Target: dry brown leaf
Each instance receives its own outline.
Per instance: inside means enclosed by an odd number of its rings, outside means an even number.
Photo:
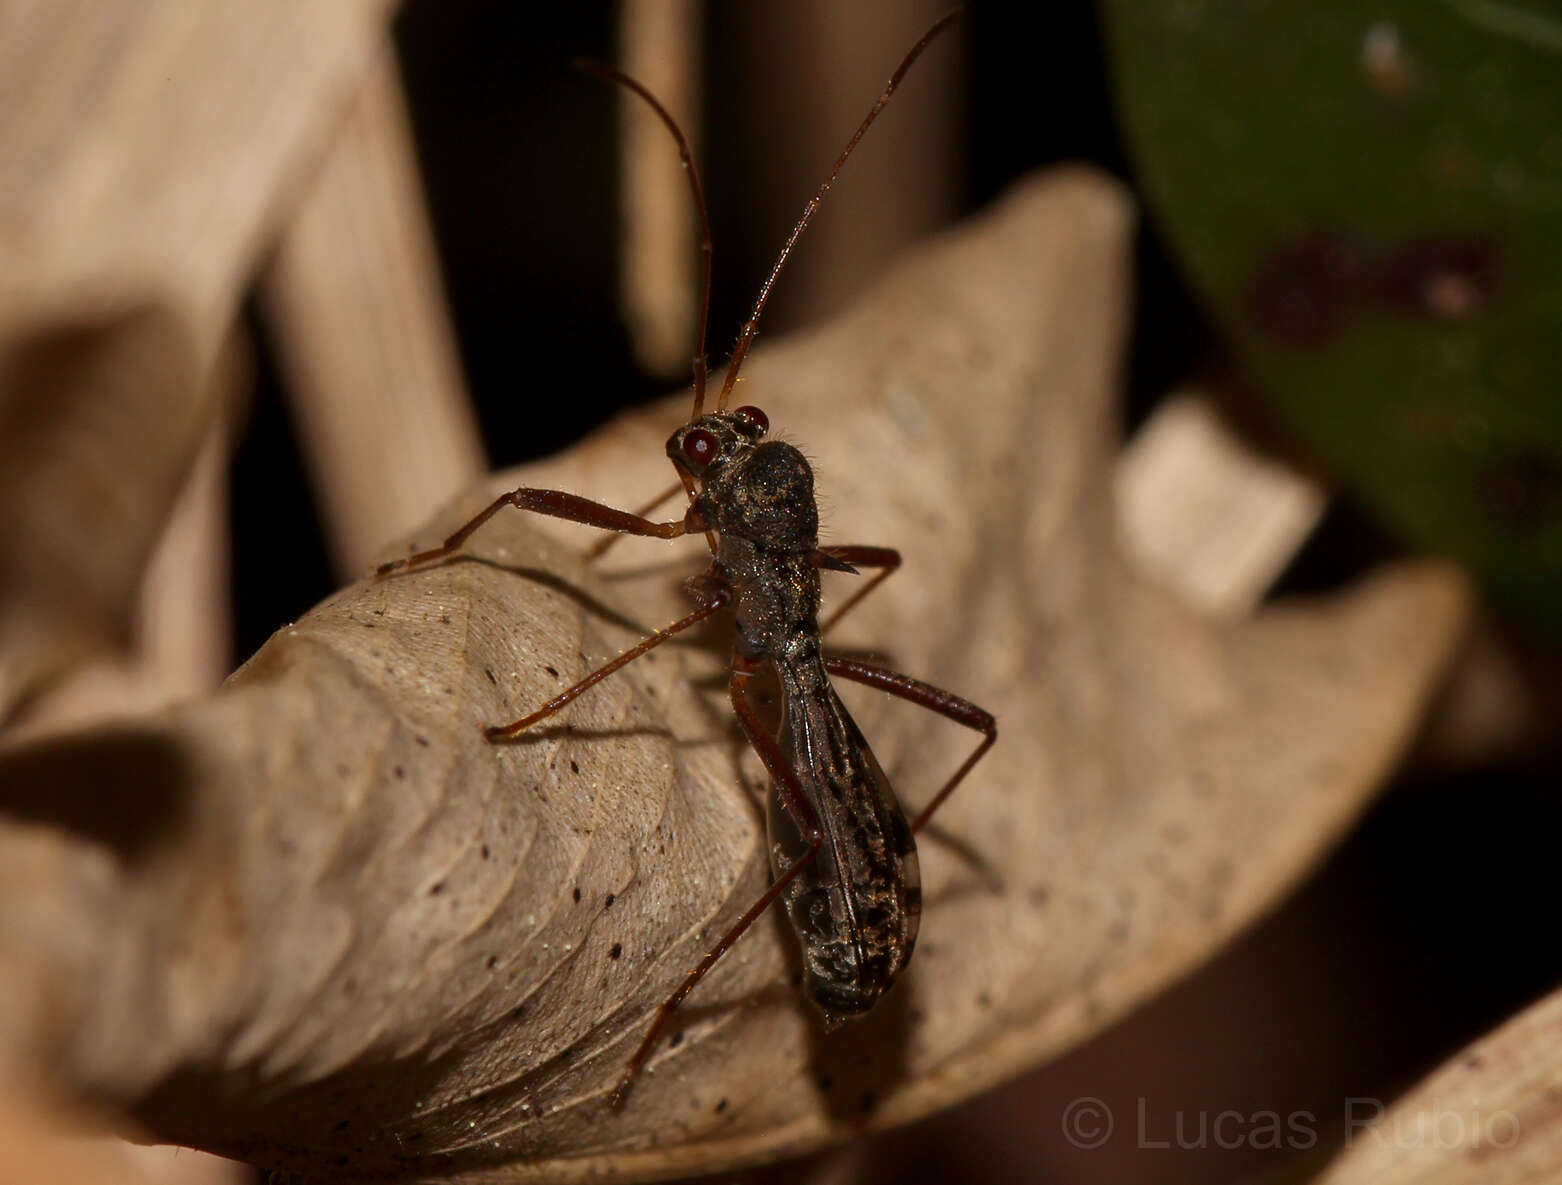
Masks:
[[[1463,1051],[1386,1110],[1374,1100],[1357,1100],[1352,1110],[1347,1149],[1319,1179],[1321,1185],[1542,1185],[1562,1177],[1562,994],[1557,992],[1519,1014]]]
[[[212,700],[145,725],[11,758],[1,769],[13,821],[0,830],[0,1051],[58,1068],[72,1086],[124,1104],[163,1138],[346,1179],[386,1176],[494,1181],[656,1177],[778,1157],[945,1106],[1081,1040],[1199,961],[1296,881],[1357,813],[1407,737],[1465,612],[1462,582],[1428,564],[1383,572],[1346,594],[1216,624],[1135,579],[1112,542],[1112,396],[1124,332],[1131,212],[1120,190],[1088,174],[1064,173],[1020,187],[988,215],[909,258],[838,322],[756,354],[740,391],[815,457],[830,541],[897,545],[907,566],[852,617],[836,641],[881,650],[899,667],[984,703],[1000,718],[1000,742],[922,840],[927,911],[914,965],[870,1018],[829,1035],[789,982],[796,948],[776,918],[758,924],[692,997],[620,1113],[605,1098],[655,1005],[767,882],[758,803],[763,785],[723,706],[724,631],[659,649],[517,744],[488,746],[477,727],[512,718],[682,610],[675,577],[701,566],[700,544],[629,541],[592,570],[579,561],[585,529],[507,513],[483,528],[460,561],[341,591],[272,641]],[[685,409],[679,400],[624,420],[525,478],[631,506],[667,479],[662,443]],[[922,801],[972,737],[903,703],[846,689],[855,712],[907,803]],[[435,541],[491,495],[475,489],[417,536]]]
[[[213,692],[232,670],[227,481],[229,426],[221,420],[212,428],[156,546],[134,604],[131,626],[132,645],[125,655],[82,664],[27,704],[0,732],[0,746],[8,747],[114,720],[133,718]],[[242,346],[235,346],[224,369],[228,376],[245,370],[248,357]]]
[[[0,442],[0,712],[91,648],[122,636],[140,574],[214,413],[204,383],[255,262],[290,195],[324,144],[382,35],[388,0],[245,2],[241,0],[23,0],[0,8]]]

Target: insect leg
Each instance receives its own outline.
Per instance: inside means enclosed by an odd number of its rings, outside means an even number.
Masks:
[[[764,727],[748,701],[744,684],[758,665],[734,656],[734,668],[729,683],[730,700],[744,733],[762,761],[802,833],[808,837],[809,846],[749,908],[658,1009],[650,1027],[627,1064],[611,1098],[614,1107],[620,1106],[631,1084],[679,1005],[718,960],[785,890],[818,853],[823,838],[819,819],[779,744]]]
[[[912,833],[918,832],[996,740],[997,732],[995,718],[983,709],[954,694],[908,676],[845,658],[826,656],[824,662],[827,672],[886,692],[912,702],[983,734],[983,740],[915,818],[912,823]]]
[[[827,557],[854,566],[880,569],[873,577],[859,588],[820,625],[821,634],[827,633],[852,609],[900,567],[903,558],[896,549],[864,545],[840,545],[817,549]]]
[[[691,504],[696,500],[698,493],[691,478],[681,473],[679,482],[667,488],[635,512],[640,517],[647,516],[675,495],[681,489],[686,491]],[[623,538],[623,534],[616,533],[605,536],[585,553],[586,562],[591,562],[599,559],[618,542]],[[717,550],[716,538],[712,531],[706,528],[705,533],[708,546],[713,555]]]
[[[589,688],[677,634],[711,616],[731,598],[726,587],[697,579],[686,584],[702,602],[693,612],[651,635],[558,694],[532,713],[506,725],[482,727],[485,736],[491,743],[510,739],[558,711]]]
[[[609,531],[668,539],[677,538],[692,529],[703,529],[703,522],[691,521],[689,515],[678,521],[654,522],[642,516],[607,506],[566,492],[522,487],[502,495],[449,536],[440,546],[380,565],[375,571],[376,580],[400,569],[417,566],[449,555],[459,548],[473,532],[506,505],[520,509],[577,522]]]
[[[665,489],[634,512],[638,516],[645,518],[684,488],[681,481]],[[604,536],[585,553],[585,559],[589,562],[599,559],[603,555],[625,536],[619,532]]]

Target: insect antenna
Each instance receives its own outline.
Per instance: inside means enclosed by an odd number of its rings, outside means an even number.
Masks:
[[[911,48],[894,71],[884,89],[836,159],[830,172],[807,204],[801,217],[792,230],[759,294],[749,318],[743,327],[728,366],[717,404],[718,412],[726,409],[742,363],[755,336],[759,319],[777,279],[801,236],[855,148],[886,105],[909,69],[929,44],[945,31],[964,11],[958,7],[935,22]],[[696,408],[700,404],[697,393]]]
[[[708,376],[707,339],[711,297],[713,247],[708,208],[701,177],[685,135],[669,111],[644,85],[620,71],[588,59],[574,59],[573,66],[597,77],[625,88],[643,100],[659,118],[675,140],[684,172],[688,178],[696,209],[701,238],[701,289],[700,312],[692,361],[693,373],[693,404],[689,422],[699,418],[703,411]]]

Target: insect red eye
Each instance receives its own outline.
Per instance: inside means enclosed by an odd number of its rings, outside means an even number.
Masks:
[[[747,405],[736,408],[733,414],[737,417],[753,423],[757,428],[760,435],[764,435],[768,431],[769,423],[767,414],[759,408],[751,405]]]
[[[682,451],[691,464],[701,468],[709,463],[717,451],[717,441],[713,434],[702,428],[695,428],[686,434],[682,443]]]

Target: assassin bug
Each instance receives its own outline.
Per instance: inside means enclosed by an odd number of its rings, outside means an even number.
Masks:
[[[692,412],[665,445],[680,482],[639,513],[624,512],[563,491],[523,488],[502,495],[435,548],[379,566],[376,577],[450,556],[490,517],[507,505],[624,534],[670,539],[703,532],[713,553],[710,569],[684,583],[697,607],[511,724],[483,728],[489,741],[506,741],[552,715],[600,681],[674,636],[730,606],[737,624],[728,691],[737,722],[773,780],[767,815],[773,882],[660,1006],[616,1086],[612,1103],[619,1104],[682,1000],[713,965],[775,900],[782,896],[803,950],[805,989],[830,1024],[869,1011],[911,956],[921,913],[920,878],[914,836],[996,740],[996,722],[988,712],[957,696],[899,673],[823,653],[822,634],[900,565],[894,549],[857,545],[820,547],[812,471],[800,451],[785,442],[766,440],[769,418],[757,407],[727,405],[774,283],[842,166],[924,48],[956,19],[957,11],[936,22],[912,47],[806,207],[762,287],[732,355],[713,413],[705,413],[711,243],[704,192],[684,135],[661,103],[636,81],[604,66],[582,63],[587,70],[633,91],[652,108],[675,138],[690,184],[702,232],[702,307],[695,353]],[[831,685],[831,677],[849,679],[911,701],[983,734],[980,743],[914,819],[908,822],[878,761]],[[746,693],[750,677],[768,664],[781,689],[782,723],[779,738],[765,729]],[[821,569],[857,574],[862,567],[878,571],[820,627]],[[644,517],[683,487],[690,503],[682,519],[660,522]]]

